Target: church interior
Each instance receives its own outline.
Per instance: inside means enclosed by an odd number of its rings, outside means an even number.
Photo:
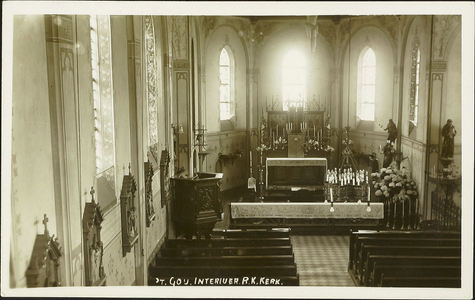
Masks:
[[[347,287],[403,287],[460,289],[463,284],[461,243],[462,219],[462,188],[462,67],[462,19],[460,15],[272,15],[254,16],[30,14],[13,16],[12,73],[11,196],[8,200],[11,210],[9,252],[7,286],[11,289],[39,287],[130,286],[155,286],[159,293],[161,285],[225,285],[333,286],[332,273],[324,274],[319,255],[331,256],[344,269],[338,275]]]

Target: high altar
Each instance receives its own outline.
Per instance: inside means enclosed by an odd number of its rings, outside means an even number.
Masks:
[[[384,203],[371,202],[368,173],[358,169],[349,146],[348,126],[344,142],[343,159],[338,169],[331,170],[327,164],[333,150],[329,144],[332,134],[329,119],[325,120],[325,109],[314,105],[313,110],[300,107],[289,107],[289,111],[267,107],[267,121],[262,116],[260,135],[260,146],[256,149],[260,152],[259,177],[259,194],[258,201],[254,203],[231,203],[229,210],[231,218],[231,227],[250,228],[276,226],[290,226],[294,228],[360,228],[380,228],[384,215]]]

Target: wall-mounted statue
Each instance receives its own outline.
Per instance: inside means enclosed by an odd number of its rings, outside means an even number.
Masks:
[[[387,139],[390,143],[394,144],[397,137],[397,129],[396,125],[391,118],[390,120],[389,118],[389,122],[384,130],[387,131],[388,131],[388,135]]]
[[[444,126],[441,133],[444,138],[444,140],[442,146],[441,157],[444,158],[453,158],[454,150],[454,136],[455,138],[457,132],[454,126],[453,125],[453,121],[449,118]]]

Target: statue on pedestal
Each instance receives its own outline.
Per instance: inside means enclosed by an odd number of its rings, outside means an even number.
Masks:
[[[388,135],[387,140],[391,142],[390,143],[394,144],[397,137],[397,128],[395,124],[392,119],[389,119],[389,122],[387,126],[387,127],[383,130],[388,131]]]
[[[444,138],[444,140],[442,146],[441,157],[444,158],[453,158],[454,150],[454,138],[456,135],[457,131],[456,131],[454,126],[453,125],[453,121],[450,119],[448,119],[447,122],[443,128],[441,133]]]

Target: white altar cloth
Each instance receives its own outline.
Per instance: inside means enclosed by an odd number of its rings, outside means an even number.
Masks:
[[[379,202],[370,204],[371,211],[367,210],[368,206],[367,202],[357,203],[333,203],[334,212],[330,211],[331,207],[331,203],[312,203],[284,202],[282,203],[231,203],[231,219],[246,218],[297,218],[301,219],[326,218],[347,218],[380,219],[384,219],[384,204]]]

